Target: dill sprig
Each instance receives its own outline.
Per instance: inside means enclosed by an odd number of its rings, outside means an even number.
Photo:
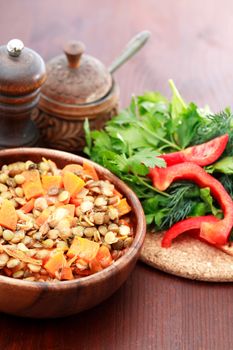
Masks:
[[[202,119],[202,121],[197,128],[196,132],[193,139],[192,138],[191,143],[192,145],[199,144],[206,142],[216,137],[223,135],[227,133],[231,135],[228,136],[232,137],[231,143],[232,142],[233,144],[233,130],[231,130],[233,125],[233,116],[230,111],[227,109],[226,110],[216,114],[211,114]]]
[[[233,199],[233,177],[232,175],[228,175],[225,174],[221,175],[218,179],[222,184],[226,190],[230,195]]]
[[[168,210],[167,214],[162,222],[160,227],[162,230],[171,227],[175,223],[183,219],[189,215],[193,207],[193,198],[199,196],[199,189],[195,184],[187,182],[178,182],[171,185],[169,192],[170,196],[168,204]]]

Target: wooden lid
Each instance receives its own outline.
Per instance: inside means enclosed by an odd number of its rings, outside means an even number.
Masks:
[[[38,89],[42,85],[46,78],[45,69],[45,65],[43,59],[34,51],[28,48],[24,47],[23,42],[17,39],[13,39],[6,45],[0,47],[0,95],[13,96],[20,96],[29,94]]]
[[[88,104],[99,100],[105,96],[110,91],[112,84],[112,78],[106,67],[98,60],[91,56],[84,54],[85,47],[82,43],[75,41],[71,41],[65,45],[64,50],[65,54],[55,57],[47,63],[47,80],[42,89],[42,94],[41,98],[47,101],[48,103],[53,102],[53,103],[71,105],[72,107]]]

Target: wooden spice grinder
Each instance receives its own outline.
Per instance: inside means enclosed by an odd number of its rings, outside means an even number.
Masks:
[[[13,39],[6,45],[0,47],[0,148],[7,148],[27,146],[33,146],[37,143],[39,136],[36,126],[30,118],[33,108],[38,104],[40,88],[46,78],[44,61],[36,52],[24,46],[23,42],[17,39]]]

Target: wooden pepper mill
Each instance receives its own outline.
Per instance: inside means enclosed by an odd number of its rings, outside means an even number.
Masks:
[[[34,146],[38,142],[39,134],[35,124],[30,118],[32,110],[37,104],[39,100],[40,87],[44,82],[46,78],[46,71],[43,59],[34,51],[25,47],[21,40],[13,39],[5,46],[0,46],[0,148],[7,148],[29,146]]]

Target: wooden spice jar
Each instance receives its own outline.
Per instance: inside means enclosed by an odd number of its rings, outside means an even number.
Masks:
[[[56,57],[49,61],[46,66],[47,70],[47,80],[41,91],[41,96],[39,104],[39,109],[34,113],[33,118],[40,130],[43,141],[49,147],[68,151],[77,152],[82,151],[85,143],[83,124],[86,117],[88,118],[91,129],[98,129],[102,128],[107,120],[117,113],[119,97],[119,89],[106,67],[97,59],[84,53],[85,46],[82,43],[74,41],[68,43],[64,48],[64,54]]]

